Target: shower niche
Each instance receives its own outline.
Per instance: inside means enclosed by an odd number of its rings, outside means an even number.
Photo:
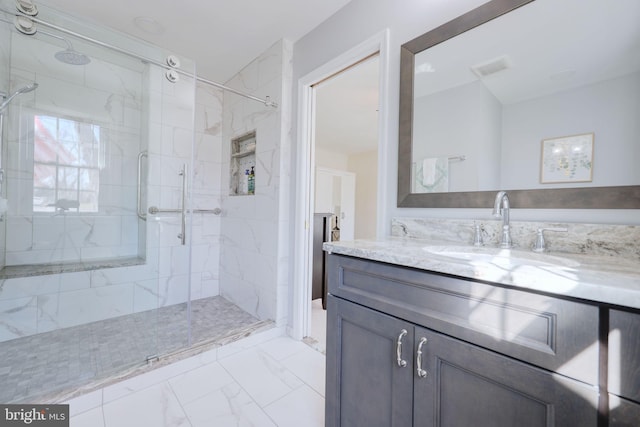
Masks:
[[[256,156],[256,132],[252,131],[236,138],[231,140],[230,178],[230,195],[255,195],[255,178]]]

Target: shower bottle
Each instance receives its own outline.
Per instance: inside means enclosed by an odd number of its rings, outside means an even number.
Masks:
[[[248,194],[255,194],[255,177],[254,166],[252,166],[250,172],[248,176]]]

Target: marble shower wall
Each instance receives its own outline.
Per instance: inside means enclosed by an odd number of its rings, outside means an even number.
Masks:
[[[224,161],[222,154],[222,127],[223,95],[222,91],[209,85],[198,83],[196,92],[195,121],[195,136],[192,196],[192,205],[194,209],[201,209],[210,210],[221,207],[221,200],[223,192],[221,173]],[[192,216],[193,222],[191,236],[192,251],[191,268],[191,298],[196,299],[219,295],[219,279],[221,236],[221,217],[210,213],[197,213]]]
[[[141,244],[146,257],[146,264],[0,280],[0,342],[6,340],[185,302],[189,298],[196,299],[217,295],[220,245],[220,217],[209,214],[195,214],[187,229],[188,243],[192,244],[191,255],[188,246],[181,246],[176,236],[180,230],[180,217],[176,214],[149,216],[146,222],[140,221],[140,235],[146,235]],[[193,80],[184,77],[178,84],[171,84],[164,77],[164,71],[151,67],[142,72],[145,88],[141,96],[144,114],[140,119],[145,129],[140,149],[148,149],[149,186],[143,206],[155,205],[164,208],[178,208],[180,204],[181,178],[177,173],[183,163],[191,163],[192,129],[195,103],[195,145],[192,190],[192,204],[195,209],[213,209],[220,206],[221,187],[220,172],[222,166],[221,145],[222,93],[218,90],[198,85],[195,89],[195,101]],[[136,163],[127,167],[135,173]]]
[[[6,117],[7,132],[5,165],[6,189],[9,206],[6,222],[6,265],[22,265],[79,261],[117,257],[137,257],[139,253],[136,212],[136,156],[141,149],[141,120],[144,114],[143,95],[145,88],[142,79],[143,66],[130,60],[116,60],[100,55],[91,56],[91,62],[84,66],[74,66],[54,60],[54,54],[62,49],[56,39],[44,36],[40,39],[13,33],[11,37],[11,77],[10,88],[14,89],[36,81],[39,85],[36,91],[20,95],[11,106]],[[86,213],[68,212],[34,212],[34,135],[34,115],[51,117],[99,126],[100,152],[99,187],[97,212]],[[56,150],[55,155],[61,156],[65,154]],[[42,180],[57,178],[53,175]]]
[[[291,144],[290,128],[292,69],[292,45],[286,41],[280,41],[254,60],[226,84],[231,87],[262,98],[269,96],[280,105],[276,110],[258,102],[229,93],[225,93],[224,106],[222,188],[228,189],[230,177],[230,145],[232,139],[256,130],[255,195],[229,195],[227,189],[222,196],[224,215],[222,221],[222,238],[220,266],[220,294],[258,318],[275,320],[277,324],[286,322],[288,278],[287,274],[289,262],[287,248],[289,228],[288,206],[289,202],[288,190],[290,175],[289,163]]]

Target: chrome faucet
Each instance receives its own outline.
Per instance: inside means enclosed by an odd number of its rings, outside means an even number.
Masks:
[[[502,236],[500,244],[500,248],[512,248],[513,246],[510,234],[509,208],[510,210],[508,194],[504,191],[499,191],[496,196],[494,205],[493,214],[494,217],[503,219]]]

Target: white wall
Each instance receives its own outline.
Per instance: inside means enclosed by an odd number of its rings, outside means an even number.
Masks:
[[[316,146],[315,149],[315,166],[318,167],[330,169],[341,170],[345,171],[348,170],[348,156],[344,154],[339,153],[323,149],[323,148]]]
[[[389,116],[386,135],[390,143],[386,155],[388,176],[383,179],[386,186],[380,190],[389,202],[387,216],[463,218],[490,218],[491,209],[445,209],[402,209],[396,207],[397,193],[397,148],[400,45],[482,4],[484,0],[463,0],[452,2],[437,0],[409,0],[399,3],[394,0],[352,0],[349,4],[294,44],[294,111],[297,111],[297,83],[299,79],[336,57],[388,27],[390,33],[389,72],[390,95],[388,100]],[[525,210],[513,209],[512,218],[518,220],[546,220],[640,224],[640,213],[636,210]],[[295,164],[296,157],[294,152],[290,160]],[[386,235],[390,230],[390,224],[386,224]],[[292,203],[291,212],[296,208]]]
[[[627,183],[640,183],[640,169],[637,164],[640,159],[640,145],[638,141],[640,133],[640,104],[638,100],[640,93],[640,73],[633,73],[621,77],[531,100],[503,107],[502,154],[503,188],[550,188],[562,185],[539,184],[541,139],[594,132],[593,182],[587,185],[604,186],[623,185]]]
[[[446,157],[465,155],[465,161],[449,161],[449,191],[475,191],[499,188],[500,176],[500,139],[502,115],[501,105],[480,81],[453,88],[416,99],[414,106],[414,135],[413,158],[417,163],[425,158]]]
[[[355,239],[376,238],[377,214],[376,212],[378,183],[377,179],[378,175],[378,153],[376,149],[371,151],[360,153],[349,156],[348,161],[348,171],[352,172],[356,174],[355,213],[356,217],[355,224]]]

